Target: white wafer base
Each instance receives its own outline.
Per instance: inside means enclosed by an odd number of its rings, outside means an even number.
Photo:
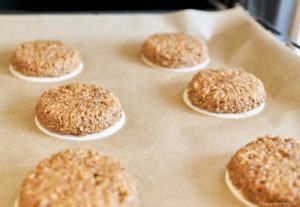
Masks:
[[[188,72],[197,71],[204,68],[205,67],[209,64],[210,60],[209,56],[203,63],[196,65],[192,67],[180,68],[171,68],[163,67],[156,65],[148,60],[143,54],[140,54],[141,58],[145,64],[146,64],[154,68],[163,69],[161,70],[176,72]]]
[[[252,203],[244,198],[243,194],[234,186],[229,178],[229,175],[228,170],[226,170],[225,175],[225,180],[228,187],[235,197],[247,206],[250,207],[258,207],[258,205]]]
[[[15,70],[11,64],[9,65],[9,69],[12,74],[18,78],[29,81],[36,82],[53,82],[60,81],[64,80],[69,79],[77,75],[82,71],[83,67],[84,64],[82,62],[79,67],[75,70],[69,73],[59,77],[35,77],[23,75],[23,74]]]
[[[18,206],[19,202],[19,198],[17,198],[14,203],[14,207],[19,207],[19,204]]]
[[[259,113],[264,109],[265,103],[264,103],[257,107],[252,110],[242,113],[218,113],[210,112],[192,104],[188,97],[187,89],[185,89],[183,95],[183,99],[186,104],[191,108],[196,111],[203,114],[216,117],[228,119],[236,119],[249,117],[255,115]]]
[[[126,119],[124,111],[122,111],[122,116],[120,120],[112,126],[109,128],[102,131],[102,132],[90,134],[84,136],[66,135],[60,134],[53,131],[51,131],[41,125],[35,116],[35,122],[38,128],[43,132],[51,136],[62,139],[71,140],[82,141],[93,140],[103,138],[112,134],[119,130],[124,124]]]

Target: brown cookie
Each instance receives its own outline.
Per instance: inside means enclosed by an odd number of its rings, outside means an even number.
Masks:
[[[288,138],[272,137],[267,135],[264,137],[259,137],[255,140],[239,149],[231,159],[227,166],[227,170],[229,182],[236,190],[240,192],[244,199],[257,206],[290,206],[288,207],[300,206],[300,144],[292,138]]]
[[[55,154],[49,158],[42,160],[35,169],[28,174],[22,184],[18,201],[18,207],[47,207],[70,206],[84,206],[107,207],[137,207],[139,202],[137,185],[131,176],[122,165],[120,161],[108,156],[88,150],[65,150]]]
[[[53,88],[43,93],[39,99],[35,109],[36,118],[41,125],[47,129],[62,134],[67,135],[69,134],[77,136],[83,136],[89,134],[102,132],[102,131],[111,127],[117,123],[122,117],[122,107],[119,100],[111,91],[99,86],[91,84],[82,84],[75,83]]]
[[[65,43],[58,41],[37,40],[35,41],[22,43],[16,48],[11,59],[11,65],[14,70],[20,73],[25,76],[36,77],[60,77],[64,75],[68,74],[80,68],[82,64],[82,60],[78,51]]]
[[[183,68],[187,68],[195,66],[201,64],[205,62],[209,59],[208,50],[205,42],[197,37],[190,35],[178,33],[162,33],[158,34],[155,34],[146,39],[141,48],[141,56],[154,65],[166,68],[178,69]]]
[[[242,113],[250,111],[265,103],[266,98],[266,94],[263,83],[256,77],[252,74],[240,70],[226,69],[206,69],[198,72],[189,84],[187,88],[187,92],[188,98],[194,106],[196,106],[209,112],[224,113]]]

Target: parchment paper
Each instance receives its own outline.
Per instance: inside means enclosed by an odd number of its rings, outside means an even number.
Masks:
[[[243,9],[238,8],[222,12],[207,12],[188,10],[165,14],[148,14],[62,15],[0,15],[0,140],[0,207],[11,207],[18,194],[21,183],[28,171],[34,168],[40,160],[66,148],[76,149],[80,148],[96,150],[119,158],[137,180],[141,193],[141,207],[156,207],[243,206],[228,190],[224,180],[225,166],[237,149],[254,139],[267,133],[300,139],[300,58],[295,55],[251,19]],[[178,73],[162,71],[148,67],[139,59],[139,50],[142,43],[147,37],[156,32],[181,32],[196,35],[205,39],[208,43],[212,63],[207,67],[230,67],[243,69],[254,74],[264,82],[268,97],[264,111],[256,116],[240,120],[228,120],[211,117],[199,114],[187,107],[182,100],[182,93],[195,72],[187,73]],[[34,107],[40,95],[51,87],[72,82],[86,82],[99,84],[114,91],[123,104],[127,119],[125,126],[117,133],[104,139],[94,141],[80,142],[56,139],[44,134],[37,129],[34,122]],[[10,74],[8,67],[12,52],[19,43],[37,39],[55,39],[64,41],[79,49],[82,54],[85,66],[80,75],[70,80],[53,83],[33,83],[18,79]]]

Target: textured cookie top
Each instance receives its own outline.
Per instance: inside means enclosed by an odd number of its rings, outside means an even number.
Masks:
[[[263,83],[257,78],[252,74],[240,70],[226,69],[205,69],[207,70],[202,70],[195,75],[192,80],[189,84],[187,90],[188,96],[191,102],[195,105],[210,112],[227,113],[240,113],[249,111],[259,106],[266,101],[266,94]]]
[[[93,133],[97,133],[112,126],[121,119],[122,113],[122,108],[119,99],[110,91],[102,87],[91,84],[82,84],[75,83],[71,84],[65,85],[51,89],[43,93],[38,101],[35,110],[37,119],[41,125],[48,129],[61,134],[72,134],[78,136],[82,136]]]
[[[50,158],[42,160],[34,170],[28,174],[22,184],[19,199],[19,207],[65,207],[69,206],[76,207],[82,206],[105,207],[134,207],[138,206],[138,192],[136,184],[131,175],[127,172],[119,161],[111,157],[100,154],[101,153],[85,150],[65,150],[54,155]]]
[[[75,49],[64,43],[59,41],[54,41],[39,40],[31,42],[26,42],[19,45],[15,50],[12,57],[11,62],[12,67],[17,71],[27,76],[40,77],[58,77],[69,73],[79,68],[79,67],[82,62],[79,52]]]
[[[263,206],[284,206],[296,206],[300,206],[300,144],[290,137],[285,139],[278,137],[272,137],[267,135],[264,137],[259,137],[254,141],[239,149],[231,159],[227,166],[229,177],[233,185],[242,192],[245,198],[253,203]]]
[[[170,34],[155,34],[149,37],[143,44],[141,50],[141,54],[149,61],[158,66],[169,68],[178,68],[191,67],[202,63],[206,61],[208,57],[208,51],[205,42],[198,38],[194,36],[183,34],[178,33]]]

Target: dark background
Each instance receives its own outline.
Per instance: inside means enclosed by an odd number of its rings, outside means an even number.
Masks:
[[[233,7],[237,3],[244,7],[256,20],[273,33],[282,41],[286,41],[287,38],[281,34],[287,35],[289,31],[295,0],[135,0],[79,0],[81,1],[72,0],[0,0],[0,14],[17,14],[21,13],[25,14],[30,13],[103,13],[124,13],[174,11],[185,9],[195,9],[209,11],[214,11],[221,10]]]
[[[59,12],[68,11],[126,11],[167,10],[175,10],[191,8],[195,9],[208,10],[217,10],[214,4],[215,0],[145,0],[139,1],[125,0],[121,1],[105,0],[107,1],[99,0],[83,0],[79,1],[55,0],[0,0],[0,11],[4,12],[5,11],[19,11],[46,12],[50,12],[55,11]],[[232,4],[233,0],[217,0],[228,5]]]

